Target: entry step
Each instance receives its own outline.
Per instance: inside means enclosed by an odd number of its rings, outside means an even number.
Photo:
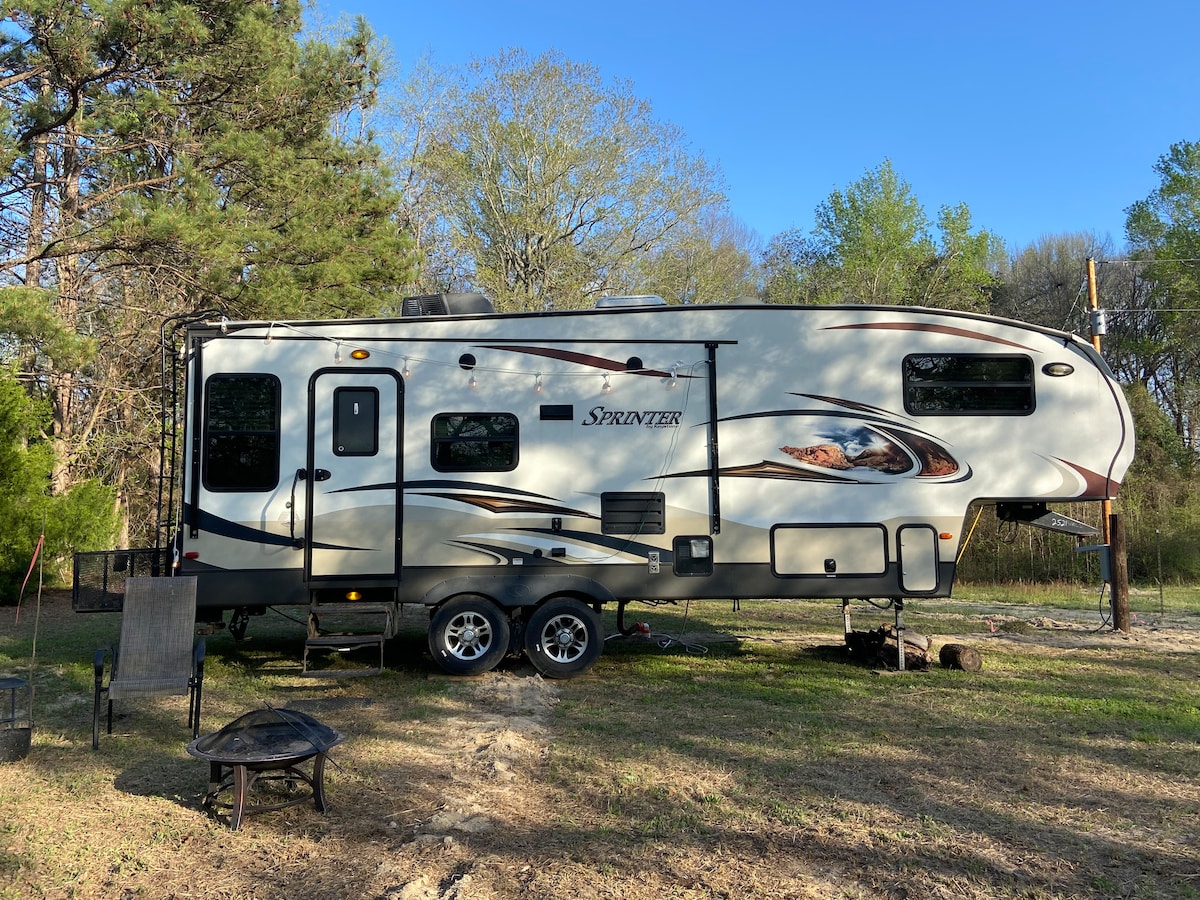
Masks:
[[[308,637],[305,642],[302,665],[302,675],[310,677],[347,677],[380,674],[384,668],[384,647],[387,637],[383,634],[347,633],[345,634],[321,634]],[[309,650],[324,651],[350,651],[376,645],[379,652],[379,665],[373,668],[343,669],[333,668],[313,670],[309,668]]]

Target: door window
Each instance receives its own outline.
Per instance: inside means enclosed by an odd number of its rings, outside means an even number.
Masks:
[[[348,387],[339,387],[334,390],[333,431],[333,451],[336,456],[374,456],[378,451],[379,417],[379,394],[376,388]]]

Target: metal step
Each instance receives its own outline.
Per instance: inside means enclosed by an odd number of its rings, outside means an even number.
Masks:
[[[336,620],[339,631],[350,630],[361,622],[364,630],[373,633],[381,633],[386,639],[395,636],[398,623],[397,604],[372,602],[328,602],[322,603],[314,601],[310,604],[309,619],[309,636],[316,636],[320,634],[322,618]],[[382,624],[378,620],[379,615],[383,617]],[[364,620],[371,619],[369,626]]]
[[[320,602],[314,599],[310,604],[308,631],[303,657],[302,674],[311,677],[343,677],[378,674],[383,671],[384,645],[387,639],[395,635],[398,623],[397,605],[393,603],[352,601]],[[378,668],[310,670],[309,665],[309,651],[348,651],[372,645],[379,646],[379,664]],[[328,627],[331,619],[335,623],[336,631],[325,631],[323,625]]]
[[[384,670],[383,658],[386,635],[379,633],[373,634],[358,633],[354,634],[330,634],[311,636],[306,639],[303,657],[302,675],[310,677],[345,677],[380,674]],[[310,650],[347,651],[376,644],[379,649],[379,666],[375,668],[310,670],[308,666]]]

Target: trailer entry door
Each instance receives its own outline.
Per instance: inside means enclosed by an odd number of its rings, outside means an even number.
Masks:
[[[344,581],[394,587],[398,583],[401,481],[399,444],[400,384],[395,372],[384,370],[325,370],[314,375],[309,390],[305,531],[305,581]]]

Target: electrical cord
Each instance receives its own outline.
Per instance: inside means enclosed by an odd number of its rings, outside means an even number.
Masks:
[[[1112,622],[1111,617],[1107,614],[1104,604],[1104,597],[1108,587],[1108,582],[1102,582],[1100,592],[1098,599],[1098,607],[1101,623],[1094,631],[1093,633],[1112,627]]]
[[[635,631],[629,634],[619,631],[606,636],[605,641],[637,635],[655,643],[661,649],[667,649],[675,645],[680,646],[688,652],[698,655],[706,655],[710,649],[705,645],[690,641],[685,641],[681,636],[659,632],[646,632]],[[685,611],[680,633],[685,634],[686,625],[690,611],[690,598],[685,604]]]

